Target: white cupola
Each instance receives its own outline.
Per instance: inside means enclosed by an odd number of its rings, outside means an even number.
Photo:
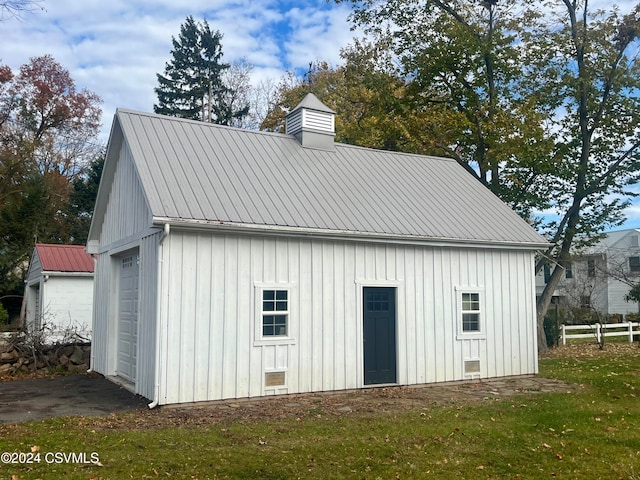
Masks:
[[[286,117],[286,133],[295,136],[303,147],[330,150],[334,150],[335,124],[335,112],[326,106],[312,93],[308,93],[304,98]]]

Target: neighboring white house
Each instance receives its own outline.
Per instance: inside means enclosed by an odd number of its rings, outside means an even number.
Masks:
[[[85,246],[65,245],[37,244],[34,249],[27,276],[25,292],[25,320],[28,331],[43,331],[47,341],[59,341],[72,334],[81,339],[90,340],[93,305],[93,290],[94,260],[85,250]]]
[[[565,271],[562,281],[554,293],[554,302],[562,306],[588,308],[603,314],[615,315],[639,314],[640,306],[637,302],[626,302],[625,297],[631,289],[629,282],[640,283],[640,229],[626,229],[617,231],[608,232],[600,242],[575,256],[573,261]],[[544,268],[536,277],[537,296],[541,294],[549,278],[553,265]]]
[[[92,368],[154,401],[150,405],[360,388],[376,385],[405,385],[468,379],[533,374],[538,372],[536,334],[534,252],[548,245],[544,239],[454,160],[368,149],[334,143],[334,113],[310,93],[287,117],[287,134],[264,133],[126,110],[116,111],[88,242],[88,252],[97,255],[93,333]]]

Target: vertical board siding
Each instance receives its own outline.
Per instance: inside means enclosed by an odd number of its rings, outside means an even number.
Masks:
[[[397,285],[397,347],[399,384],[414,384],[465,379],[464,360],[480,360],[480,377],[536,373],[533,254],[529,252],[374,244],[310,239],[200,234],[172,231],[163,244],[163,295],[167,327],[162,343],[164,362],[161,404],[259,396],[270,394],[336,390],[363,387],[361,291],[365,285]],[[283,285],[290,290],[289,340],[269,342],[256,337],[260,333],[259,285]],[[460,340],[456,287],[481,288],[485,337]],[[285,385],[266,387],[265,376],[269,372],[285,372]]]
[[[120,240],[130,238],[151,225],[151,214],[145,199],[132,158],[131,153],[127,145],[123,142],[117,167],[109,195],[108,205],[105,213],[100,241],[101,246],[109,245]]]
[[[102,339],[92,343],[92,349],[91,353],[92,357],[92,369],[105,375],[109,375],[108,366],[108,355],[111,344],[111,340],[109,336],[109,321],[111,289],[112,284],[111,279],[111,272],[110,257],[108,253],[97,254],[97,259],[94,277],[94,292],[92,334],[94,339]]]
[[[26,279],[28,284],[33,284],[40,281],[40,279],[42,272],[42,265],[38,254],[36,249],[34,249],[34,253],[31,260],[29,267],[27,279]]]
[[[118,319],[117,315],[119,263],[115,266],[113,252],[120,244],[139,245],[140,264],[137,345],[136,392],[150,399],[154,398],[156,366],[156,345],[158,289],[158,248],[161,232],[143,237],[145,231],[151,227],[151,217],[128,146],[123,142],[118,163],[109,194],[109,199],[101,231],[100,244],[100,252],[96,265],[94,280],[93,326],[93,336],[102,340],[92,344],[93,370],[106,375],[116,375],[117,345],[116,339]]]
[[[161,232],[142,238],[139,251],[140,257],[140,275],[137,340],[137,365],[136,392],[149,399],[154,399],[156,365],[156,350],[158,291],[158,246]]]

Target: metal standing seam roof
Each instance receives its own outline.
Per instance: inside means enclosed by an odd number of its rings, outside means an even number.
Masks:
[[[43,244],[36,244],[35,248],[42,267],[42,271],[57,272],[83,272],[94,273],[94,261],[91,255],[87,254],[83,245],[65,245]]]
[[[432,239],[503,243],[542,246],[547,242],[512,210],[452,159],[369,149],[336,143],[333,151],[304,148],[290,135],[245,130],[171,117],[119,109],[115,115],[129,147],[153,217],[185,221],[300,228],[354,233],[401,236],[410,239]]]

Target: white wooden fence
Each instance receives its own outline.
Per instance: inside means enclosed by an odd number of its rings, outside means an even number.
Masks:
[[[598,323],[591,325],[561,325],[561,337],[562,345],[566,345],[567,339],[586,338],[595,338],[599,343],[603,337],[627,336],[630,343],[634,341],[634,336],[640,337],[640,322],[625,322],[614,324],[602,324]],[[575,331],[579,333],[566,333]]]

